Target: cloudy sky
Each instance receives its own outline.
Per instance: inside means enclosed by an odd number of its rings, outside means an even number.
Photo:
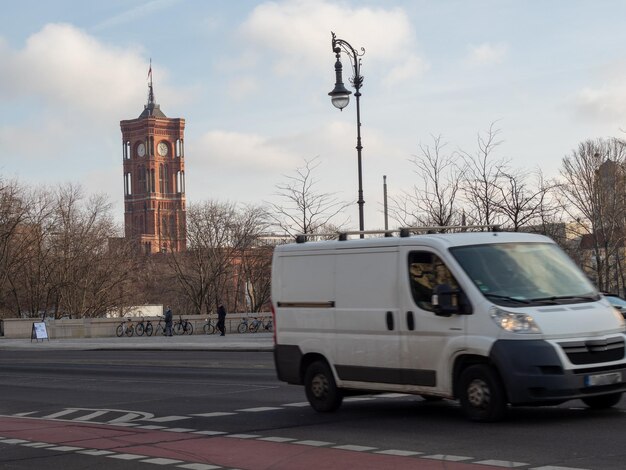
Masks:
[[[521,169],[541,168],[546,176],[556,176],[563,158],[583,140],[599,137],[623,137],[626,126],[626,1],[529,0],[272,0],[109,0],[105,2],[77,0],[0,0],[3,19],[0,28],[0,176],[32,185],[80,182],[87,192],[107,192],[120,222],[123,214],[122,149],[119,121],[138,117],[147,101],[147,74],[151,58],[155,96],[166,116],[185,118],[187,198],[190,202],[212,199],[256,204],[274,200],[275,187],[308,159],[319,157],[320,166],[315,170],[319,192],[336,192],[342,200],[357,201],[356,112],[353,100],[341,113],[332,106],[327,93],[334,87],[334,58],[330,44],[332,31],[359,49],[363,46],[362,70],[365,80],[361,97],[365,223],[367,230],[382,227],[382,180],[386,174],[391,195],[410,189],[417,180],[410,159],[437,134],[451,150],[475,151],[477,135],[496,121],[503,142],[496,153]],[[348,212],[354,228],[359,225],[356,202]],[[348,61],[344,57],[344,80],[347,85]]]

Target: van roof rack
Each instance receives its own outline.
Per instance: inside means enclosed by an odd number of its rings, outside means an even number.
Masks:
[[[314,233],[300,234],[296,235],[296,243],[305,243],[308,238],[321,237],[343,241],[347,240],[350,235],[380,235],[384,234],[385,237],[393,237],[395,233],[399,233],[400,237],[409,237],[413,233],[419,232],[431,234],[447,232],[451,230],[464,231],[478,230],[478,229],[496,232],[500,231],[500,225],[496,224],[488,225],[467,225],[445,226],[404,227],[396,230],[378,230],[356,231],[341,231],[325,233]]]

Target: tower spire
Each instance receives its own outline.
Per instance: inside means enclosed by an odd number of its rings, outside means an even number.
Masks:
[[[148,74],[147,78],[148,80],[148,101],[146,105],[144,105],[144,109],[139,117],[146,117],[150,116],[161,117],[166,117],[164,113],[160,110],[160,106],[155,102],[153,87],[151,59],[150,57],[150,62]]]
[[[154,106],[154,96],[153,87],[152,74],[151,59],[150,57],[150,62],[148,74],[148,81],[149,79],[148,85],[149,89],[148,100],[148,107],[150,107],[150,105]]]

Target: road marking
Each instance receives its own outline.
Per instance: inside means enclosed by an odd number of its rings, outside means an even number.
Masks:
[[[191,463],[193,464],[178,465],[178,468],[182,468],[190,470],[215,470],[223,468],[218,466],[203,464],[195,463]]]
[[[485,460],[481,461],[476,461],[471,463],[492,466],[510,468],[520,467],[524,466],[528,466],[530,464],[525,463],[497,460]]]
[[[141,460],[142,463],[150,463],[160,465],[171,465],[179,463],[183,463],[183,461],[179,460],[163,458],[150,458],[152,459]]]
[[[293,438],[277,437],[265,437],[257,439],[261,441],[278,442],[280,443],[285,442],[290,442],[295,441],[297,440]]]
[[[80,447],[66,446],[54,446],[56,447],[51,447],[47,449],[49,450],[53,450],[57,451],[70,452],[82,450],[84,450],[85,449]]]
[[[150,456],[143,455],[131,454],[114,454],[110,455],[107,455],[106,457],[118,459],[123,460],[131,460],[146,459]]]
[[[54,445],[55,444],[51,444],[42,442],[28,442],[30,443],[25,443],[21,445],[29,447],[40,448],[53,447]]]
[[[570,467],[552,466],[544,466],[540,467],[534,467],[529,470],[589,470],[587,469]]]
[[[266,411],[279,410],[283,408],[278,407],[255,407],[257,408],[238,409],[237,412],[262,412]]]
[[[145,419],[143,421],[155,422],[162,423],[181,420],[188,419],[190,419],[190,416],[164,416],[164,417]]]
[[[16,413],[11,416],[19,417],[23,417],[37,413],[39,412],[37,411],[29,411],[31,412]]]
[[[336,449],[352,451],[360,452],[371,451],[376,449],[378,448],[373,447],[354,445],[341,445],[339,446],[335,446],[332,448]]]
[[[191,432],[194,434],[207,435],[219,435],[228,434],[227,432],[219,431],[204,430],[202,431],[195,431]]]
[[[103,415],[109,412],[105,410],[101,410],[79,417],[73,419],[76,421],[88,421],[92,419]]]
[[[151,425],[140,425],[142,426],[137,426],[137,429],[155,430],[159,430],[167,428],[165,426]]]
[[[367,401],[371,401],[377,399],[374,397],[348,397],[350,398],[346,398],[342,401],[347,402],[356,402]]]
[[[255,439],[261,437],[260,435],[248,434],[229,434],[224,437],[243,439]]]
[[[310,440],[303,440],[299,441],[293,442],[293,444],[306,445],[308,446],[319,447],[332,445],[333,443],[329,442]]]
[[[194,414],[190,416],[207,417],[216,417],[234,415],[237,413],[231,412],[208,412],[210,413],[206,413]]]
[[[27,440],[17,439],[4,439],[2,442],[6,444],[22,444],[28,442]]]
[[[377,451],[374,453],[386,455],[401,456],[410,456],[421,455],[424,453],[422,452],[409,451],[393,449],[388,449],[390,450]]]
[[[472,457],[459,456],[451,455],[438,454],[434,455],[425,455],[420,458],[423,458],[435,460],[450,461],[457,462],[467,460],[471,460],[474,458]]]
[[[291,403],[282,405],[284,407],[304,407],[309,406],[309,403],[307,402],[299,402],[295,403]]]
[[[109,424],[124,423],[135,420],[136,419],[140,417],[141,415],[137,413],[127,413],[119,417],[108,421]]]
[[[65,410],[55,413],[48,415],[43,417],[43,419],[55,419],[75,412],[79,410],[75,409],[65,409]]]
[[[96,456],[100,456],[113,454],[114,452],[106,450],[87,449],[89,450],[86,450],[78,451],[78,453],[87,455]]]
[[[163,431],[173,432],[180,433],[184,433],[196,431],[194,429],[184,428],[164,428]]]

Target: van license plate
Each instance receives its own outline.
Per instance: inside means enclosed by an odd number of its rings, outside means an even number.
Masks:
[[[622,382],[622,376],[621,372],[617,372],[611,373],[592,375],[585,376],[585,386],[598,386],[616,384]]]

